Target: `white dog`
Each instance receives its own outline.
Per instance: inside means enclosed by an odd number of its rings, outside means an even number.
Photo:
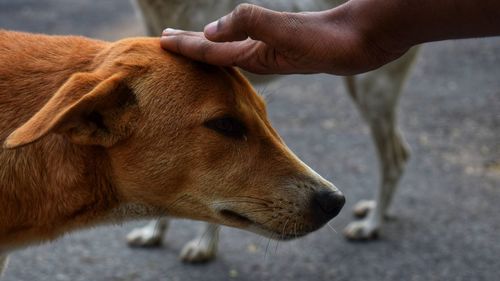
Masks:
[[[353,240],[375,239],[378,235],[387,210],[402,174],[409,155],[408,148],[396,124],[396,106],[407,75],[417,54],[417,48],[413,48],[401,58],[377,70],[364,74],[345,78],[345,83],[349,93],[356,104],[363,118],[369,125],[378,154],[381,174],[381,182],[376,200],[362,200],[355,205],[354,214],[362,219],[351,223],[346,227],[344,233],[347,238]],[[204,25],[230,12],[239,4],[244,2],[237,0],[134,0],[136,11],[139,11],[146,26],[148,34],[152,36],[159,36],[164,28],[169,27],[178,28],[186,30],[202,30]],[[186,245],[180,254],[183,261],[194,262],[208,261],[215,256],[218,242],[218,225],[207,224],[204,230],[193,240]],[[248,2],[275,10],[295,12],[300,11],[316,11],[329,9],[347,1],[341,0],[253,0]],[[165,218],[157,221],[152,221],[142,228],[135,229],[127,237],[129,245],[137,246],[150,246],[160,244],[169,221]],[[257,83],[271,76],[260,76],[249,75],[252,82]]]

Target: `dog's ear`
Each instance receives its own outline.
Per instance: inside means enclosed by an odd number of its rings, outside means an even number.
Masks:
[[[86,145],[97,145],[108,147],[130,135],[132,125],[137,115],[137,104],[134,94],[126,83],[126,75],[122,73],[104,76],[93,73],[79,73],[73,75],[38,112],[25,123],[10,134],[4,143],[4,148],[16,148],[34,142],[51,132],[67,135],[72,143]]]

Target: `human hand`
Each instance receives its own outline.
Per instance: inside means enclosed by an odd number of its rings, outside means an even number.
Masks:
[[[376,68],[401,56],[408,48],[396,48],[389,50],[371,32],[367,32],[366,25],[354,16],[352,5],[343,5],[331,10],[319,12],[295,13],[277,12],[252,5],[241,4],[233,12],[206,26],[203,33],[170,29],[165,30],[161,39],[161,46],[166,49],[206,63],[224,66],[237,66],[248,71],[261,74],[319,73],[321,72],[340,75],[349,75],[368,71]]]

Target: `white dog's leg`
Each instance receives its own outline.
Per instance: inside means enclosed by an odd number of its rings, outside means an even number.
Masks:
[[[359,218],[363,218],[367,216],[375,207],[375,200],[361,200],[357,202],[353,208],[353,212],[355,217]]]
[[[398,183],[403,173],[405,164],[409,156],[409,151],[405,142],[396,126],[396,116],[395,109],[405,78],[418,51],[413,49],[400,59],[375,71],[355,77],[348,78],[347,83],[350,92],[364,118],[370,126],[371,131],[378,154],[381,174],[381,181],[376,202],[364,200],[355,205],[354,211],[356,215],[367,215],[363,220],[352,222],[346,228],[344,233],[347,238],[355,240],[376,238],[378,234]]]
[[[0,253],[0,276],[1,278],[3,274],[7,265],[8,261],[8,255]]]
[[[167,231],[169,223],[168,219],[164,217],[157,220],[153,220],[144,226],[140,228],[133,229],[127,236],[128,245],[136,247],[152,247],[161,245],[163,240],[164,234]]]
[[[207,262],[215,258],[217,251],[219,235],[219,227],[218,225],[206,223],[204,227],[197,237],[192,240],[185,245],[182,250],[180,256],[181,260],[185,262],[194,263]]]
[[[378,120],[376,124],[372,125],[372,131],[379,154],[379,158],[381,167],[381,183],[376,202],[360,202],[355,210],[359,212],[360,204],[367,208],[367,217],[360,221],[353,222],[346,227],[345,234],[347,238],[356,240],[377,238],[383,219],[390,204],[398,182],[403,173],[405,164],[409,155],[404,141],[401,137],[398,131],[394,126],[394,120],[391,118],[383,120]]]

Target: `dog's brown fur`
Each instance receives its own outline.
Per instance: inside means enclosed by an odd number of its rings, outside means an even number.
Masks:
[[[308,168],[289,151],[267,119],[264,103],[247,82],[236,70],[199,64],[161,50],[158,39],[136,38],[111,43],[78,37],[49,36],[0,31],[0,140],[5,146],[0,152],[0,254],[25,245],[52,239],[70,230],[123,219],[167,215],[208,221],[247,229],[281,238],[303,235],[320,227],[326,220],[316,218],[311,196],[319,191],[335,191],[335,187]],[[229,115],[241,121],[247,129],[243,139],[224,136],[204,126],[207,120]]]

